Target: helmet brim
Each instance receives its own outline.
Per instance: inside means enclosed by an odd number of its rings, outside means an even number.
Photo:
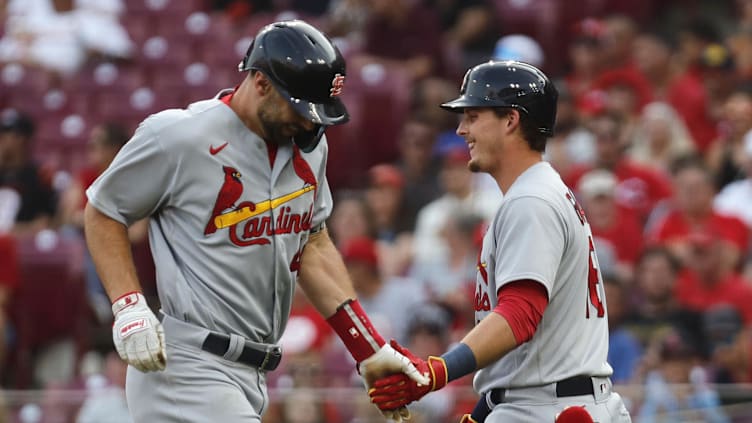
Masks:
[[[300,115],[314,123],[320,125],[329,126],[343,124],[349,121],[349,115],[343,102],[338,98],[332,98],[329,102],[317,103],[303,99],[287,96],[287,100]]]
[[[470,107],[476,107],[475,105],[471,104],[465,96],[462,96],[458,98],[448,102],[441,104],[440,107],[451,112],[460,113],[464,112],[464,109]]]

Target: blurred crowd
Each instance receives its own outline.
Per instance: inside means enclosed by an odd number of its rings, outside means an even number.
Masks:
[[[335,206],[327,226],[346,263],[362,305],[384,337],[397,339],[419,356],[440,355],[472,326],[478,254],[484,230],[503,197],[493,180],[467,171],[468,152],[463,139],[455,135],[456,116],[442,111],[437,105],[456,96],[464,70],[480,61],[513,59],[535,64],[552,76],[560,92],[557,126],[544,154],[581,201],[592,229],[606,291],[610,329],[609,359],[616,385],[639,387],[624,392],[635,421],[752,422],[752,169],[752,1],[571,1],[566,4],[545,0],[129,0],[0,0],[0,247],[0,381],[6,390],[42,389],[44,397],[0,413],[0,422],[128,422],[123,390],[124,366],[112,348],[110,303],[99,282],[83,240],[82,211],[86,203],[84,191],[108,165],[140,120],[161,107],[181,107],[237,84],[241,76],[231,73],[258,27],[278,19],[303,17],[329,33],[348,61],[344,98],[353,122],[328,132],[331,155],[328,165]],[[351,358],[303,294],[298,292],[282,343],[285,354],[281,368],[269,375],[273,403],[264,421],[297,423],[381,421],[365,395],[354,403],[337,392],[362,386]],[[453,422],[476,403],[468,376],[421,400],[412,408],[415,422]],[[134,258],[150,305],[159,308],[145,220],[130,227]],[[169,54],[155,58],[158,33],[189,31],[182,39],[196,57],[175,63]],[[106,82],[111,72],[137,80],[133,85]],[[147,87],[157,100],[139,109],[139,98]],[[123,104],[113,104],[106,92],[126,90]],[[186,89],[177,94],[171,80],[183,77]],[[61,400],[70,389],[85,393],[79,399]],[[55,132],[47,130],[54,115],[61,118]],[[65,96],[58,108],[51,93]],[[203,80],[196,56],[207,68]]]

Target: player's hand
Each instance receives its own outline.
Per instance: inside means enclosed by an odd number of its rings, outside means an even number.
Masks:
[[[394,349],[390,344],[384,344],[379,350],[370,357],[358,364],[358,370],[364,380],[366,387],[370,389],[376,380],[387,375],[398,373],[417,383],[426,384],[430,383],[428,377],[420,374],[410,359]],[[383,415],[387,418],[399,422],[410,418],[410,414],[406,407],[403,406],[388,410],[386,409],[381,409]]]
[[[163,370],[166,365],[166,358],[164,334],[162,325],[148,306],[144,296],[136,291],[122,296],[113,303],[112,310],[115,317],[113,325],[113,340],[118,353],[123,360],[142,372]]]
[[[408,358],[420,373],[428,379],[428,383],[422,383],[425,379],[419,383],[403,374],[395,374],[378,379],[373,383],[369,393],[372,402],[381,410],[392,410],[397,409],[421,398],[430,392],[443,388],[448,382],[446,365],[443,359],[439,357],[429,356],[428,362],[416,357],[408,350],[392,340],[390,345],[402,355]]]

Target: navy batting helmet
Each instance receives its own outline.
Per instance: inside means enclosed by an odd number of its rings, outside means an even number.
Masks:
[[[462,113],[466,107],[499,107],[514,108],[527,115],[537,126],[538,133],[548,136],[552,136],[556,115],[558,92],[555,87],[545,74],[537,68],[525,63],[514,61],[490,61],[478,65],[470,69],[465,75],[461,89],[460,96],[456,99],[441,105],[444,109]]]
[[[304,21],[292,20],[270,24],[261,29],[249,47],[245,57],[238,66],[240,71],[256,70],[262,72],[298,113],[317,125],[314,131],[294,138],[300,148],[307,152],[315,148],[326,126],[342,124],[350,119],[345,107],[340,98],[346,73],[344,60],[340,52],[322,32]]]

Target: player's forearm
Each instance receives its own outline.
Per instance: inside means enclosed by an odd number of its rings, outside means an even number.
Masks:
[[[329,237],[327,231],[324,229],[311,236],[302,254],[298,283],[305,292],[311,302],[324,317],[328,317],[334,314],[338,306],[347,300],[356,297],[344,263],[339,253]]]
[[[85,210],[84,217],[86,240],[91,255],[102,283],[109,297],[113,301],[126,293],[141,290],[132,256],[130,242],[128,236],[127,227],[105,215],[88,203]]]
[[[497,313],[490,313],[463,338],[461,342],[466,344],[470,347],[475,357],[478,370],[498,360],[510,351],[517,347],[517,342],[510,326],[506,319]]]

